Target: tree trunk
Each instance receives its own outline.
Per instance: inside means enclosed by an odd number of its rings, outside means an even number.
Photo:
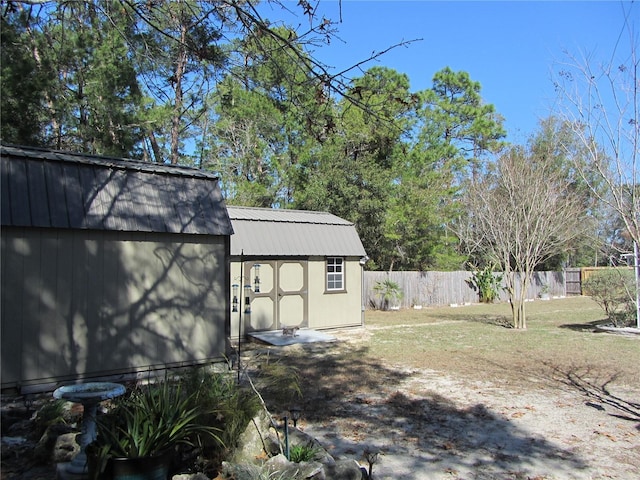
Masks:
[[[528,277],[526,274],[520,273],[522,276],[519,281],[519,285],[516,285],[516,272],[511,271],[505,274],[508,295],[512,313],[512,326],[516,329],[526,329],[526,314],[525,307],[526,291],[528,287]]]
[[[525,306],[526,294],[529,283],[529,274],[525,272],[520,272],[519,289],[515,303],[512,307],[513,319],[513,326],[517,329],[526,329],[526,315]]]
[[[148,138],[153,152],[154,158],[151,160],[157,163],[163,163],[162,152],[160,147],[155,136],[154,132],[151,130],[148,135]]]
[[[174,89],[175,93],[171,132],[171,151],[170,158],[171,164],[177,164],[179,161],[179,148],[180,132],[182,116],[183,101],[182,82],[185,74],[187,61],[187,53],[185,44],[187,27],[182,23],[181,28],[180,43],[174,76]]]
[[[523,297],[517,299],[516,303],[515,308],[512,308],[513,314],[513,322],[514,328],[519,329],[526,329],[526,323],[525,302]]]

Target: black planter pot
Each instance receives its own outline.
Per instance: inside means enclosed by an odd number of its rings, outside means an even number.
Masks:
[[[135,458],[130,459],[126,458],[115,458],[110,460],[111,479],[116,480],[167,480],[168,476],[168,462],[166,456],[149,457]]]
[[[169,458],[165,455],[158,455],[160,456],[133,458],[112,458],[107,461],[106,467],[103,472],[96,473],[97,466],[94,457],[93,462],[89,458],[89,478],[96,480],[167,480],[169,469]]]

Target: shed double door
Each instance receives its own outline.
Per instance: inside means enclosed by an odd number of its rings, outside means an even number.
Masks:
[[[255,287],[255,263],[259,264],[260,291],[252,293],[250,322],[251,330],[258,331],[278,330],[285,326],[308,327],[308,262],[304,260],[279,260],[275,261],[257,261],[245,266],[251,270],[251,284]]]

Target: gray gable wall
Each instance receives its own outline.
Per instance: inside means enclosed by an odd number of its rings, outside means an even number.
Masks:
[[[78,229],[205,235],[232,235],[233,229],[215,175],[194,169],[141,162],[22,147],[14,147],[2,145],[0,149],[0,203],[1,209],[0,222],[2,226]]]

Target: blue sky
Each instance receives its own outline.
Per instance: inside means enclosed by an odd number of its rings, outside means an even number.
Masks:
[[[564,59],[563,51],[567,50],[575,54],[590,53],[596,58],[610,58],[623,26],[623,9],[631,12],[630,19],[640,28],[640,7],[637,3],[613,1],[401,1],[380,0],[376,1],[342,0],[342,22],[338,26],[337,38],[330,45],[316,48],[314,54],[318,59],[340,71],[399,42],[417,39],[423,40],[389,51],[377,61],[366,64],[386,66],[408,75],[412,91],[430,88],[433,74],[446,66],[468,72],[473,80],[480,82],[485,102],[494,104],[498,113],[504,116],[509,141],[521,143],[535,130],[539,119],[548,116],[554,99],[554,91],[551,79],[555,62]],[[336,22],[340,19],[339,3],[335,0],[321,0],[319,12]],[[281,10],[266,10],[261,13],[272,21],[284,19]],[[283,1],[291,10],[298,11],[297,1]],[[299,31],[304,31],[306,19],[301,15],[294,21],[301,24]],[[617,45],[628,43],[628,38],[624,37]]]

